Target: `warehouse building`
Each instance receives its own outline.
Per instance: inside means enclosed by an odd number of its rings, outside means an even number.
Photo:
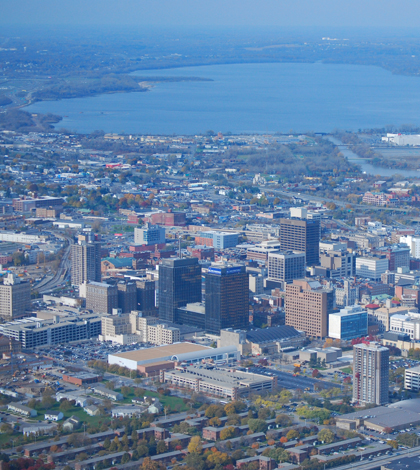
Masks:
[[[363,426],[367,429],[383,432],[386,427],[396,431],[420,425],[420,398],[415,399],[405,400],[391,404],[387,406],[381,406],[365,410],[358,411],[342,415],[336,418],[336,426],[343,429],[351,430],[355,430]]]

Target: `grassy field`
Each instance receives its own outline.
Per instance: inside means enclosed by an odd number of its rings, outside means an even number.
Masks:
[[[169,412],[180,412],[189,410],[190,408],[184,403],[182,398],[177,397],[160,395],[159,393],[147,390],[145,392],[145,396],[151,397],[158,398],[161,403],[164,407],[167,406],[169,407]],[[129,394],[129,395],[125,397],[122,403],[132,403],[132,399],[135,398],[134,392]],[[115,389],[120,392],[120,389]]]
[[[352,374],[353,371],[352,370],[350,367],[344,367],[346,368],[342,368],[341,371],[348,374]]]

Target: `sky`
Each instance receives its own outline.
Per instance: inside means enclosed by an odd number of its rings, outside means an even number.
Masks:
[[[314,27],[323,26],[377,28],[415,28],[420,26],[420,1],[415,0],[192,0],[0,0],[0,25],[113,25],[120,26],[127,25],[172,27],[179,26],[208,27],[227,26],[234,27],[253,26]]]

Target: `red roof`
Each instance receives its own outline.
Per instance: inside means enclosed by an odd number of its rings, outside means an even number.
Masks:
[[[372,309],[376,309],[379,308],[379,305],[375,304],[370,304],[366,305],[366,308]]]

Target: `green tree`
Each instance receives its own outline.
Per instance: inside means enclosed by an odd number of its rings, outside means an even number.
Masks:
[[[259,432],[263,432],[265,433],[267,431],[268,427],[267,423],[263,420],[261,419],[249,419],[248,421],[248,425],[250,429],[253,433]]]
[[[72,408],[72,405],[69,400],[65,399],[60,403],[59,409],[64,413],[68,411]]]
[[[156,450],[157,454],[165,453],[167,450],[165,442],[162,440],[161,440],[157,443]]]

